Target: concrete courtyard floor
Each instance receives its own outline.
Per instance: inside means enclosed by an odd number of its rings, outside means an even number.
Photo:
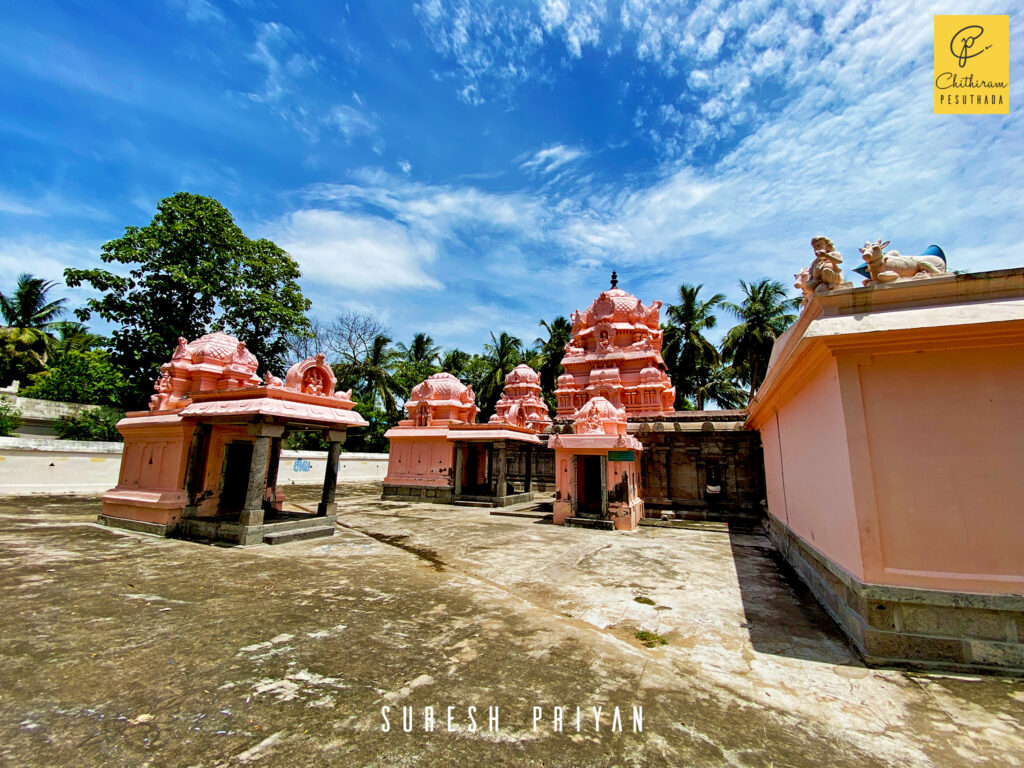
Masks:
[[[0,766],[739,766],[1007,766],[1024,764],[1024,680],[866,669],[801,584],[786,574],[766,537],[712,525],[681,529],[647,528],[628,534],[561,528],[529,519],[493,515],[483,509],[379,501],[379,485],[344,485],[339,488],[339,529],[333,538],[269,547],[228,549],[103,529],[93,523],[100,506],[96,497],[0,498]],[[641,628],[662,635],[669,644],[647,649],[634,637]],[[290,487],[290,501],[305,506],[317,499],[312,489]],[[552,706],[567,706],[564,732],[553,731]],[[402,732],[402,706],[415,708],[414,732]],[[423,732],[425,706],[435,707],[437,731]],[[487,707],[499,706],[499,731],[487,730]],[[643,706],[643,732],[632,730],[632,707]],[[476,706],[480,730],[468,731],[469,707]],[[391,731],[382,733],[383,706],[391,706]],[[615,706],[623,715],[622,732],[611,731]],[[600,729],[595,732],[593,706],[602,706]],[[533,728],[534,706],[542,707],[543,719]],[[446,730],[450,705],[456,730]]]

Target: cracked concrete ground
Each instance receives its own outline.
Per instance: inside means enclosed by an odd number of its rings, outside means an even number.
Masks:
[[[1024,764],[1024,680],[866,669],[807,592],[781,569],[765,537],[711,526],[682,529],[646,528],[631,534],[560,528],[528,519],[489,515],[488,510],[379,501],[379,485],[347,485],[339,488],[339,529],[334,538],[247,549],[227,549],[107,530],[92,523],[100,507],[96,498],[46,497],[0,499],[0,764],[14,766],[810,766],[1007,766]],[[662,635],[669,644],[647,649],[634,636],[640,628]],[[552,706],[567,706],[564,732],[553,732]],[[315,502],[314,490],[291,487],[292,503]],[[403,733],[401,707],[414,707],[414,731]],[[423,732],[424,707],[434,706],[437,731]],[[486,729],[487,707],[499,706],[499,731]],[[643,732],[632,732],[633,706],[643,706]],[[611,731],[614,707],[623,711],[623,732]],[[480,729],[468,731],[469,706],[476,706]],[[391,706],[391,731],[381,732],[383,706]],[[447,706],[454,706],[455,731],[447,732]],[[599,732],[594,729],[593,705],[602,707]],[[542,721],[533,729],[534,706],[542,707]]]

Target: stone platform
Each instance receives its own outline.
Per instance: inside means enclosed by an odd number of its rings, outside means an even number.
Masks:
[[[339,529],[334,537],[278,547],[215,548],[96,526],[99,499],[58,497],[0,498],[0,657],[0,764],[15,766],[365,766],[430,765],[588,768],[739,765],[802,768],[962,768],[966,765],[1020,766],[1024,752],[1024,682],[1010,678],[867,668],[763,533],[648,527],[623,535],[565,528],[470,508],[379,500],[380,485],[338,488]],[[644,732],[610,732],[612,707],[644,706]],[[500,706],[500,732],[468,731],[466,707]],[[584,708],[584,730],[552,731],[552,705]],[[315,509],[321,489],[293,486],[289,501]],[[668,645],[645,648],[635,636],[640,629],[659,634]],[[415,732],[402,733],[401,706],[415,707]],[[423,707],[435,707],[436,731],[423,733]],[[392,706],[391,733],[382,732],[382,706]],[[594,732],[591,706],[602,706],[601,730]],[[532,730],[532,706],[543,707],[543,720]],[[444,724],[448,705],[455,706],[453,733]]]
[[[329,537],[334,536],[336,515],[321,516],[297,512],[287,512],[265,520],[261,525],[240,525],[237,515],[196,518],[183,518],[171,531],[167,525],[143,522],[100,514],[97,521],[104,526],[160,536],[172,536],[176,538],[232,546],[251,546],[261,544],[281,544],[313,538]]]

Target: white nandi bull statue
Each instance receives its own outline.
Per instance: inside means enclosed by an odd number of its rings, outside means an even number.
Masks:
[[[900,254],[897,250],[883,252],[884,248],[889,245],[890,241],[881,242],[880,238],[873,242],[866,242],[860,250],[870,273],[870,281],[884,283],[894,282],[902,278],[919,279],[945,273],[946,269],[945,261],[941,257],[933,255],[912,256]]]

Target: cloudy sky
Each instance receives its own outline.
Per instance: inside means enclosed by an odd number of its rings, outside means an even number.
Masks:
[[[491,331],[509,330],[530,341],[538,334],[537,321],[586,306],[617,268],[623,287],[645,299],[671,300],[682,280],[738,298],[737,280],[771,277],[786,281],[811,258],[810,237],[827,233],[854,267],[863,241],[881,237],[908,254],[940,243],[955,269],[978,270],[1024,265],[1024,132],[1021,119],[1024,37],[1018,14],[1011,17],[1010,116],[932,115],[932,3],[618,0],[446,1],[158,0],[145,3],[36,0],[7,6],[0,37],[0,288],[7,292],[20,270],[58,279],[65,265],[96,265],[100,244],[152,218],[157,200],[182,189],[215,197],[229,208],[248,235],[272,237],[300,262],[305,290],[321,317],[352,309],[378,313],[402,340],[423,329],[443,344],[478,350]],[[973,13],[1006,13],[1006,4],[971,2]],[[64,290],[75,304],[84,296]]]

